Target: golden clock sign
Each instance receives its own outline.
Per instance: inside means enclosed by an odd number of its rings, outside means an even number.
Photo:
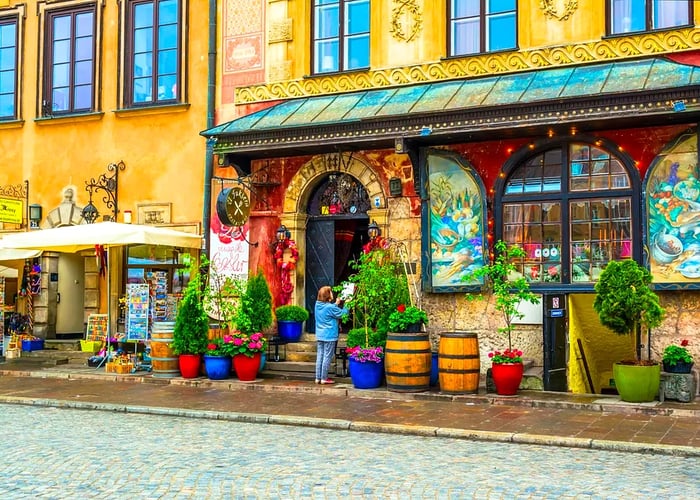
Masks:
[[[218,195],[216,205],[217,215],[223,224],[232,227],[239,227],[244,225],[248,219],[250,214],[250,201],[248,195],[242,188],[235,187],[223,189]]]

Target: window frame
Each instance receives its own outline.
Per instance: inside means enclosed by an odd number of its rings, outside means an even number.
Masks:
[[[472,52],[458,53],[453,50],[454,41],[453,38],[453,28],[455,21],[462,18],[454,18],[452,5],[455,0],[446,0],[446,10],[447,14],[446,25],[447,29],[446,38],[447,43],[446,48],[447,57],[465,57],[488,53],[493,53],[507,51],[518,50],[518,1],[514,0],[515,6],[513,11],[514,15],[514,43],[513,47],[505,48],[500,48],[493,50],[487,47],[488,41],[487,37],[488,27],[488,21],[495,16],[501,15],[504,13],[488,14],[486,12],[487,4],[488,0],[479,0],[479,48],[478,52]],[[475,0],[465,0],[473,2]]]
[[[121,3],[121,15],[120,72],[121,76],[119,88],[119,109],[134,109],[169,106],[187,103],[187,40],[188,24],[187,20],[188,6],[188,0],[176,0],[177,6],[176,65],[175,83],[176,87],[176,94],[173,98],[158,99],[157,95],[158,61],[158,47],[152,46],[152,72],[151,95],[156,97],[145,101],[136,101],[134,93],[134,78],[133,74],[134,58],[134,8],[138,5],[153,4],[154,23],[157,23],[158,3],[168,0],[126,0]],[[157,40],[157,34],[154,34],[154,40]]]
[[[329,3],[318,3],[324,0],[313,0],[311,7],[310,39],[311,43],[311,75],[323,75],[353,71],[362,71],[370,68],[371,50],[371,0],[333,0]],[[338,9],[338,31],[337,36],[317,39],[316,34],[317,9],[326,5],[332,5],[337,3]],[[345,13],[347,5],[354,3],[367,1],[369,17],[367,20],[368,31],[364,32],[349,34],[347,32],[346,19]],[[337,39],[338,43],[337,65],[338,69],[334,69],[326,71],[317,71],[317,57],[316,44],[318,40],[323,40],[325,39]],[[346,62],[350,54],[348,51],[347,40],[365,32],[369,43],[367,50],[367,58],[368,62],[367,66],[348,68]]]
[[[93,113],[100,111],[101,89],[102,85],[100,79],[102,64],[102,58],[100,50],[102,46],[102,20],[101,11],[98,7],[98,3],[94,0],[73,0],[62,2],[54,2],[50,3],[43,1],[38,4],[39,18],[39,74],[41,79],[38,88],[36,116],[42,119]],[[54,113],[50,106],[51,98],[49,73],[51,70],[52,54],[48,47],[51,42],[49,38],[50,29],[49,24],[52,17],[70,12],[75,13],[92,10],[93,16],[93,46],[92,69],[92,89],[90,109],[83,109],[77,110],[71,109]],[[72,94],[74,87],[72,83],[70,87]]]
[[[576,281],[571,274],[571,218],[570,213],[572,202],[579,201],[589,202],[603,199],[612,200],[630,200],[631,258],[639,262],[642,256],[643,236],[641,228],[642,213],[641,192],[641,179],[633,159],[610,141],[579,136],[572,138],[545,141],[531,149],[527,147],[513,155],[503,167],[504,176],[499,178],[494,187],[495,192],[494,207],[494,240],[502,239],[504,234],[504,206],[513,203],[528,203],[559,202],[561,207],[561,249],[560,258],[562,279],[558,282],[531,282],[531,288],[538,290],[593,290],[596,281]],[[630,186],[623,189],[572,191],[569,186],[569,148],[571,144],[583,144],[607,151],[612,156],[619,160],[629,177]],[[561,190],[539,193],[505,194],[505,189],[512,174],[534,157],[556,149],[563,149]]]
[[[606,3],[606,29],[608,36],[623,36],[633,34],[637,34],[656,31],[671,30],[686,27],[690,27],[694,26],[694,2],[691,0],[686,0],[688,8],[688,21],[686,24],[661,27],[656,27],[653,25],[654,21],[654,5],[661,0],[641,0],[644,2],[645,22],[645,28],[642,30],[613,32],[613,2],[616,0],[608,0]]]
[[[15,28],[15,57],[13,70],[14,72],[13,108],[13,114],[4,116],[0,115],[0,122],[6,122],[20,120],[22,115],[21,110],[21,99],[22,89],[21,80],[23,64],[23,33],[24,25],[21,21],[24,16],[25,9],[23,4],[12,9],[0,12],[0,24],[5,25],[14,24]]]

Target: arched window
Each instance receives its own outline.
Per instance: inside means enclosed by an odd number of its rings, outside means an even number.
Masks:
[[[639,243],[639,232],[632,229],[637,226],[639,208],[635,194],[639,183],[630,159],[610,152],[614,149],[597,140],[594,144],[581,142],[567,143],[533,152],[528,156],[522,155],[506,167],[506,177],[498,186],[494,213],[500,224],[498,237],[510,244],[518,244],[527,254],[518,264],[520,271],[533,284],[590,284],[596,281],[606,262],[632,257]]]

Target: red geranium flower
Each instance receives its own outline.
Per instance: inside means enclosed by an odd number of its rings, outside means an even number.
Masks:
[[[406,308],[407,307],[403,304],[401,304],[397,306],[397,311],[401,312],[401,313],[405,312]]]

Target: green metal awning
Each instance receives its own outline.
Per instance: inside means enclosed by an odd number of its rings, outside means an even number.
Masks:
[[[700,98],[700,68],[660,58],[642,60],[562,67],[465,80],[444,81],[391,88],[374,89],[344,94],[318,96],[288,100],[202,132],[201,135],[216,139],[215,151],[259,157],[278,155],[309,154],[331,142],[346,147],[376,147],[389,145],[397,137],[415,137],[426,142],[464,140],[464,135],[529,126],[550,126],[554,124],[595,121],[626,118],[630,124],[638,123],[640,115],[674,115],[674,110],[666,103],[676,99]]]

